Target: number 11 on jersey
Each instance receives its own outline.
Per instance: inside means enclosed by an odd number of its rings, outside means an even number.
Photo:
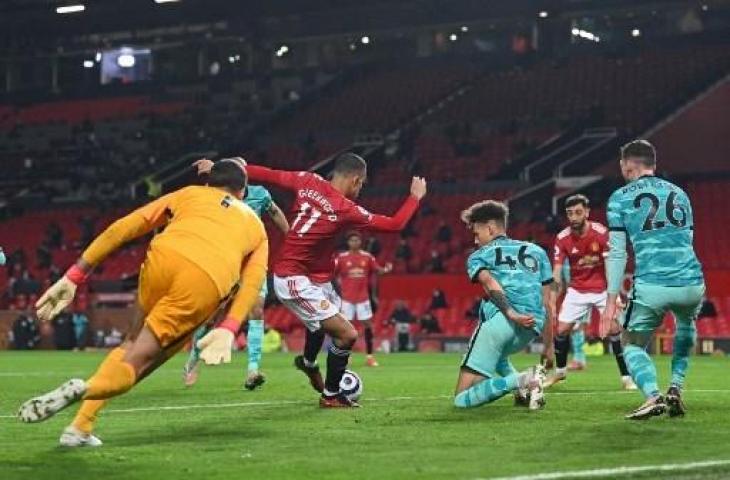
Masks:
[[[309,203],[305,202],[301,204],[301,208],[290,228],[295,231],[300,236],[304,235],[308,231],[309,231],[316,222],[322,215],[321,211],[312,207]],[[294,230],[305,217],[309,213],[309,218],[304,222],[299,230]]]

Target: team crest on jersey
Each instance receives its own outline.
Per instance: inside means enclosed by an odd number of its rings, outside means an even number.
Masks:
[[[330,304],[328,300],[322,300],[320,303],[320,309],[322,310],[326,310],[329,308]]]

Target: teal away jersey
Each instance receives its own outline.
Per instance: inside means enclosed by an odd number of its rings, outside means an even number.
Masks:
[[[679,187],[667,181],[654,176],[644,176],[616,190],[609,198],[607,212],[609,231],[624,231],[633,247],[635,258],[635,281],[662,286],[678,286],[699,285],[703,283],[703,273],[693,247],[693,233],[694,225],[692,208],[687,194]]]
[[[272,203],[272,198],[270,193],[264,186],[250,185],[247,188],[247,194],[243,201],[261,218],[265,212],[269,210]]]
[[[467,261],[467,270],[469,278],[474,282],[478,281],[478,275],[481,270],[485,269],[497,280],[504,290],[508,300],[515,310],[521,313],[534,315],[536,324],[536,330],[541,331],[546,315],[543,302],[542,287],[553,280],[550,262],[546,253],[542,248],[532,243],[511,239],[505,236],[500,236],[471,254]],[[487,319],[499,311],[491,302],[484,300],[482,304],[482,311]]]

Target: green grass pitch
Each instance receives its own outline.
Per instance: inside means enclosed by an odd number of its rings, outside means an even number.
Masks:
[[[97,433],[106,444],[98,449],[64,449],[57,446],[58,436],[76,410],[75,405],[42,424],[22,424],[12,416],[22,401],[52,388],[70,377],[88,377],[102,358],[102,353],[28,352],[0,352],[0,479],[255,479],[484,479],[543,473],[730,460],[730,362],[727,358],[693,357],[685,397],[690,411],[685,419],[656,418],[645,422],[627,422],[622,415],[642,402],[638,392],[621,392],[613,357],[591,358],[588,371],[570,375],[568,382],[549,391],[544,411],[532,412],[514,407],[510,396],[490,405],[464,411],[452,407],[451,398],[460,356],[445,354],[396,354],[380,356],[381,368],[365,368],[363,355],[354,355],[351,365],[363,378],[365,389],[361,410],[320,410],[304,376],[293,368],[291,354],[265,355],[263,364],[269,380],[259,392],[242,391],[244,355],[236,355],[231,365],[203,369],[198,385],[187,390],[181,383],[182,354],[178,356],[128,394],[111,401],[99,420]],[[621,478],[730,478],[730,463],[708,467],[634,473]],[[659,358],[660,380],[667,382],[669,357]],[[535,356],[515,356],[515,365],[522,369],[535,360]],[[597,478],[557,476],[543,478]]]

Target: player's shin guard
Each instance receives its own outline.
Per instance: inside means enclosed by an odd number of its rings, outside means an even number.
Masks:
[[[264,320],[249,320],[248,323],[247,342],[248,360],[247,368],[249,373],[258,371],[259,370],[262,351],[262,345],[264,333]]]
[[[454,406],[461,408],[466,408],[473,407],[492,402],[504,396],[518,387],[518,374],[514,373],[502,378],[489,378],[484,380],[457,394],[454,400]]]
[[[185,370],[188,371],[192,370],[198,363],[201,350],[197,345],[197,342],[207,334],[210,329],[209,329],[207,325],[202,325],[194,332],[192,339],[192,344],[187,361],[185,365]]]
[[[87,391],[83,398],[85,400],[101,400],[110,398],[127,392],[136,383],[136,373],[133,366],[119,358],[111,358],[113,353],[110,353],[94,374],[87,382]]]
[[[303,354],[305,362],[310,364],[306,366],[314,366],[317,361],[317,357],[324,342],[325,332],[321,329],[314,332],[307,330],[306,332],[304,350]]]
[[[560,371],[560,370],[565,371],[567,364],[568,353],[569,347],[569,339],[568,335],[564,334],[559,334],[555,336],[554,342],[556,362],[556,369]]]
[[[91,433],[98,416],[98,413],[106,403],[106,400],[84,400],[72,422],[72,425],[84,433]],[[120,362],[124,356],[125,351],[122,347],[118,347],[109,352],[107,356],[99,367],[99,371],[108,363]]]
[[[623,348],[621,342],[621,336],[617,334],[609,337],[611,348],[616,360],[618,368],[622,377],[628,376],[629,373],[624,356]]]
[[[689,363],[689,356],[695,344],[697,334],[695,322],[678,322],[675,333],[673,345],[673,352],[671,365],[672,373],[671,385],[682,389]]]
[[[585,338],[585,334],[582,329],[575,330],[571,334],[571,344],[573,352],[573,360],[582,364],[586,364],[586,356],[584,350]]]
[[[373,332],[371,327],[367,327],[364,329],[364,333],[366,348],[366,353],[370,356],[373,352]]]
[[[634,381],[646,398],[655,397],[659,395],[659,390],[657,382],[657,378],[656,367],[645,349],[633,344],[627,344],[624,349],[624,357],[629,371]]]
[[[327,360],[327,369],[325,383],[325,395],[334,395],[340,391],[340,382],[347,367],[351,351],[351,347],[343,348],[337,346],[333,343],[329,348]]]

